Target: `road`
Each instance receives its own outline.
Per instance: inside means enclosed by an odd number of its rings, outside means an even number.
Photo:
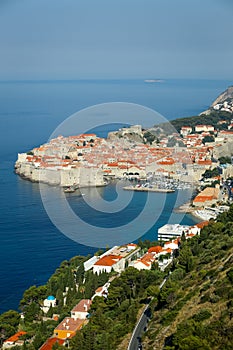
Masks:
[[[128,350],[134,350],[143,349],[139,347],[141,343],[140,340],[143,333],[146,329],[149,318],[148,316],[150,312],[150,307],[148,304],[145,308],[143,313],[135,328],[130,341],[128,348]]]
[[[146,305],[142,314],[136,326],[135,327],[129,343],[128,348],[127,350],[137,350],[142,349],[141,338],[143,334],[146,330],[147,325],[149,321],[151,314],[150,304],[149,304],[147,305]],[[161,289],[166,281],[167,280],[167,276],[160,285],[159,288]],[[151,302],[153,299],[152,297]]]

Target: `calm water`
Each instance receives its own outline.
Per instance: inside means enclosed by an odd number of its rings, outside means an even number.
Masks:
[[[17,307],[24,290],[32,284],[43,284],[63,260],[68,259],[77,254],[91,254],[97,249],[78,244],[66,237],[52,224],[42,204],[38,185],[23,180],[13,173],[13,168],[18,152],[23,152],[46,141],[54,129],[68,116],[81,109],[99,103],[118,101],[137,103],[156,110],[169,119],[198,114],[208,106],[231,82],[227,81],[183,80],[168,80],[163,83],[155,84],[146,84],[142,81],[91,81],[57,82],[0,82],[0,233],[1,237],[0,254],[0,312]],[[143,206],[145,193],[136,193],[124,216],[118,214],[111,216],[96,212],[91,212],[90,208],[86,206],[82,198],[74,195],[69,197],[70,206],[81,213],[84,219],[94,225],[106,227],[112,227],[117,226],[122,217],[136,216]],[[172,209],[176,200],[176,195],[171,194],[162,213],[151,229],[142,238],[155,239],[157,228],[169,221],[193,224],[193,218],[186,216],[182,219],[181,215],[175,214],[170,218]],[[116,195],[114,184],[101,190],[103,199],[111,201]],[[154,203],[147,215],[155,215],[159,208],[163,195],[155,194]],[[186,199],[189,191],[184,191],[177,205]],[[106,127],[100,132],[100,136],[106,136]],[[88,189],[86,195],[95,196]]]

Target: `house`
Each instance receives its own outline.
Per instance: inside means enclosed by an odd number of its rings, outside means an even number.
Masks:
[[[113,270],[117,272],[120,272],[124,270],[124,261],[121,256],[110,254],[111,255],[107,255],[100,257],[100,259],[94,264],[93,269],[93,273],[97,273],[98,275],[103,272],[105,272],[109,273]]]
[[[150,247],[148,250],[148,253],[152,253],[156,255],[162,251],[164,249],[160,246],[152,246],[154,247]]]
[[[196,196],[193,201],[193,205],[196,206],[203,207],[201,206],[211,205],[215,203],[219,196],[219,192],[220,192],[219,188],[215,188],[207,187]]]
[[[24,341],[20,338],[24,335],[28,333],[24,331],[20,331],[13,335],[3,342],[3,344],[2,348],[5,349],[11,348],[11,347],[15,346],[19,345],[17,346],[22,346],[24,342]]]
[[[195,128],[195,132],[210,131],[214,132],[214,126],[210,125],[196,125]]]
[[[41,350],[52,350],[52,349],[55,343],[56,344],[62,345],[66,342],[65,341],[64,339],[60,339],[56,337],[52,337],[48,339],[47,339],[45,343],[38,349]]]
[[[204,228],[204,227],[209,225],[209,221],[203,221],[195,225],[197,226],[197,227],[201,229]]]
[[[71,311],[71,317],[74,319],[86,319],[89,314],[88,312],[91,306],[92,302],[92,300],[86,299],[82,299]]]
[[[130,265],[138,270],[150,270],[153,262],[155,261],[155,255],[152,253],[146,253],[146,254],[141,257],[141,258],[131,262]]]
[[[70,317],[66,317],[54,330],[54,337],[65,340],[65,339],[73,337],[77,332],[79,330],[80,330],[87,321],[84,319],[75,319]]]
[[[191,133],[192,133],[192,127],[186,126],[182,126],[184,127],[181,127],[180,133],[182,136],[186,136]]]
[[[172,251],[179,248],[178,241],[179,240],[175,240],[171,242],[166,242],[164,245],[164,250],[168,249],[169,247]]]
[[[108,289],[110,285],[110,283],[108,282],[103,286],[99,287],[95,290],[95,294],[92,297],[92,301],[96,296],[103,297],[107,298],[108,294]]]
[[[158,239],[164,241],[169,241],[176,238],[181,237],[183,233],[187,233],[189,229],[189,226],[185,225],[174,224],[167,224],[158,229]]]
[[[43,302],[43,306],[41,308],[45,314],[46,313],[47,313],[50,308],[51,307],[55,307],[56,305],[56,298],[53,296],[51,295],[47,297]]]
[[[111,248],[100,256],[95,256],[91,258],[84,263],[84,267],[85,271],[93,269],[93,273],[97,273],[98,274],[104,272],[110,273],[113,270],[117,272],[122,272],[125,268],[126,264],[129,264],[132,259],[136,259],[139,255],[140,249],[135,243],[130,243],[120,246],[115,246]]]

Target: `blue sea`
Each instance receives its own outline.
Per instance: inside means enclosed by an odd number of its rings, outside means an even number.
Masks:
[[[68,81],[10,81],[0,82],[0,235],[0,313],[10,309],[17,309],[20,300],[25,289],[32,285],[40,285],[45,283],[62,261],[79,254],[84,255],[93,254],[97,248],[79,244],[68,238],[59,231],[50,220],[44,208],[40,194],[39,185],[22,179],[14,173],[14,163],[17,158],[17,153],[25,152],[34,147],[46,142],[56,127],[72,114],[83,109],[97,104],[109,102],[125,102],[139,104],[157,111],[169,120],[180,117],[196,115],[207,108],[216,97],[232,83],[231,81],[211,80],[175,80],[169,79],[159,83],[146,83],[142,80],[90,80]],[[96,211],[91,211],[89,207],[85,205],[82,196],[70,195],[68,199],[71,206],[82,214],[83,219],[92,225],[111,228],[117,226],[124,217],[136,217],[144,205],[146,193],[136,193],[124,214],[118,213],[111,215]],[[177,199],[175,194],[171,194],[165,201],[164,209],[154,224],[146,232],[142,232],[142,239],[154,240],[157,236],[157,229],[168,221],[189,224],[195,223],[195,219],[187,215],[176,214],[170,215],[174,206],[186,201],[191,192],[187,190]],[[103,199],[110,202],[114,200],[117,195],[114,183],[100,190]],[[148,216],[157,215],[161,203],[164,199],[162,194],[155,194],[153,202],[148,211]],[[114,129],[114,125],[105,125],[97,131],[101,137],[106,136],[108,131]],[[94,190],[87,189],[85,195],[95,199],[96,194]]]

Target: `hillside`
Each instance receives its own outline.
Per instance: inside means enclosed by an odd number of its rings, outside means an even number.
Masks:
[[[177,131],[180,131],[181,127],[186,125],[189,126],[194,127],[197,125],[202,124],[213,125],[217,131],[218,130],[223,127],[217,123],[222,120],[224,120],[230,122],[232,118],[232,113],[225,111],[211,111],[208,115],[202,114],[200,116],[196,116],[183,118],[176,119],[170,122]]]
[[[197,125],[203,124],[212,125],[215,127],[215,130],[220,130],[226,128],[227,128],[226,124],[219,124],[219,121],[223,120],[229,122],[231,121],[233,115],[231,112],[225,111],[218,111],[212,110],[207,114],[203,114],[196,116],[186,117],[182,118],[178,118],[169,122],[160,124],[161,125],[156,125],[152,128],[147,131],[148,133],[148,131],[154,135],[158,136],[163,134],[167,135],[171,134],[175,132],[180,132],[182,126],[189,126],[194,128]]]
[[[215,104],[222,103],[227,100],[233,100],[233,86],[231,86],[227,88],[224,92],[219,95],[211,105],[212,108]]]
[[[203,350],[214,350],[220,349],[229,350],[233,348],[233,270],[232,266],[233,260],[233,205],[228,214],[219,215],[218,222],[212,222],[202,230],[200,235],[182,243],[179,251],[179,255],[174,261],[169,278],[159,294],[157,302],[154,309],[153,316],[143,341],[143,349],[150,350],[154,349],[177,350],[179,349],[186,350],[198,349]]]

